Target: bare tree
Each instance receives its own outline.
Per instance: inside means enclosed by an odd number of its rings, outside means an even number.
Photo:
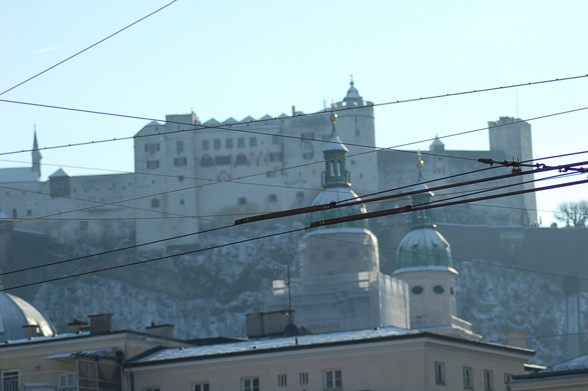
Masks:
[[[556,219],[560,221],[564,221],[569,228],[570,226],[577,227],[588,227],[588,200],[582,200],[577,202],[563,202],[558,205],[558,210],[555,214]]]

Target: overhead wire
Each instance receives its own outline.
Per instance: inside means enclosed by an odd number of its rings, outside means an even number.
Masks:
[[[527,83],[523,83],[501,87],[496,87],[484,89],[418,98],[400,100],[375,104],[352,106],[328,109],[322,111],[306,114],[302,113],[286,116],[230,123],[231,124],[210,125],[187,123],[179,121],[171,121],[146,117],[128,115],[50,105],[1,99],[0,102],[17,104],[95,114],[118,117],[192,126],[192,129],[182,129],[173,131],[159,132],[151,134],[100,140],[33,149],[25,149],[18,151],[0,153],[2,155],[36,151],[95,144],[145,137],[150,137],[206,129],[224,130],[294,139],[305,141],[315,141],[329,144],[330,140],[326,140],[280,134],[269,133],[236,128],[234,126],[244,125],[309,116],[315,116],[342,111],[355,110],[370,107],[412,102],[417,101],[496,90],[576,79],[588,77],[588,74],[570,77],[553,79]],[[492,128],[486,127],[481,129],[444,136],[439,138],[446,138]],[[512,122],[517,123],[561,114],[556,113],[550,115]],[[369,148],[375,147],[349,143],[346,145]],[[587,107],[567,111],[567,113],[588,109]],[[416,143],[409,143],[390,148],[395,148],[414,144]],[[433,141],[433,138],[419,141],[420,142]]]
[[[224,247],[272,237],[287,234],[304,231],[319,226],[314,223],[307,227],[299,228],[246,239],[200,249],[188,251],[176,254],[163,256],[135,262],[107,267],[103,268],[44,280],[20,285],[8,288],[4,288],[0,291],[16,289],[48,282],[52,282],[75,277],[126,267],[187,255]],[[70,260],[63,260],[48,264],[31,267],[26,269],[29,270],[61,264],[77,260],[138,247],[138,244],[120,249],[109,250],[104,252],[88,255]],[[401,210],[397,214],[426,209],[431,209],[446,206],[446,204],[451,204],[455,205],[475,201],[475,200],[463,200],[441,205],[432,205],[419,206],[411,208],[397,208]],[[565,184],[562,184],[541,188],[530,189],[522,192],[534,192],[547,189],[574,185],[588,183],[588,179]],[[367,218],[376,217],[380,216],[372,216],[374,213],[367,213],[359,217]],[[151,244],[174,239],[173,237],[168,239],[162,239],[148,243]],[[507,196],[516,195],[518,192],[504,194],[498,196]],[[218,230],[228,228],[229,226],[214,228],[213,230]],[[9,272],[11,274],[25,271],[25,269]],[[338,222],[344,222],[346,218],[337,218]],[[182,237],[198,234],[198,233],[184,234]],[[487,199],[494,198],[498,198],[495,196],[486,196]],[[0,276],[9,274],[9,273],[0,273]],[[356,216],[347,216],[351,218]],[[359,221],[360,218],[354,219]]]
[[[0,96],[26,83],[66,62],[83,53],[105,41],[126,30],[136,24],[142,21],[166,8],[178,0],[174,0],[169,3],[145,16],[121,29],[110,35],[91,45],[69,57],[46,69],[29,78],[6,90],[0,93]]]

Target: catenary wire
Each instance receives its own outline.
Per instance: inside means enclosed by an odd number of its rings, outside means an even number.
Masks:
[[[252,120],[245,122],[236,122],[231,124],[209,125],[200,124],[193,128],[174,131],[160,132],[150,135],[146,135],[108,139],[70,144],[43,148],[0,153],[2,155],[51,149],[94,144],[124,140],[129,140],[135,138],[156,136],[205,129],[215,129],[274,136],[286,138],[291,138],[306,141],[316,141],[325,143],[329,143],[329,140],[323,140],[301,137],[268,133],[243,129],[227,128],[224,126],[235,126],[279,120],[307,116],[323,115],[331,112],[344,111],[369,107],[411,102],[416,101],[480,92],[538,84],[582,78],[588,77],[588,75],[577,76],[527,83],[518,84],[504,87],[496,87],[488,89],[478,90],[426,97],[424,98],[400,100],[394,102],[390,102],[342,108],[334,108],[313,113],[303,114],[297,114],[290,116],[277,117],[266,119]],[[175,121],[169,121],[158,119],[96,111],[41,104],[29,102],[24,102],[0,99],[1,102],[57,109],[95,114],[119,117],[193,126],[194,124]],[[375,148],[372,146],[368,146],[357,144],[348,144],[346,145],[370,148]],[[440,137],[438,138],[445,138],[473,132],[473,131],[456,134]],[[524,120],[511,122],[515,123],[537,119],[541,117]],[[570,112],[584,110],[588,108],[582,108],[569,111]],[[431,141],[435,138],[418,141],[421,142]],[[407,143],[399,146],[407,146],[415,143]],[[490,129],[488,127],[479,130]],[[557,114],[552,114],[548,116],[559,115]]]
[[[83,53],[105,41],[120,33],[138,23],[157,13],[177,1],[178,0],[174,0],[160,8],[125,27],[108,36],[86,48],[63,60],[54,65],[31,77],[8,89],[0,93],[2,95],[24,84],[41,75]]]
[[[48,282],[52,282],[85,275],[142,264],[201,252],[262,239],[303,231],[316,226],[313,222],[310,227],[306,227],[285,231],[270,234],[219,245],[211,246],[207,248],[194,250],[145,260],[88,271],[44,280],[1,289],[1,291],[16,289]],[[534,192],[554,188],[588,183],[588,180],[579,181],[542,188],[534,189],[530,189],[524,192]],[[402,210],[397,214],[424,209],[430,209],[447,206],[445,205],[434,205],[430,206],[423,206]],[[450,203],[454,205],[471,202],[468,200],[463,200]],[[366,213],[362,219],[381,216],[370,216],[374,213]],[[99,255],[104,253],[90,255],[84,256],[84,258]],[[54,263],[39,266],[39,267],[52,266]],[[488,199],[493,198],[498,198],[495,196],[482,197]],[[69,260],[57,261],[60,263],[65,263]],[[110,253],[117,251],[116,249],[108,251]],[[502,196],[512,196],[509,193]],[[225,227],[220,227],[217,229],[223,229],[229,226]],[[332,220],[344,220],[340,218]],[[20,271],[14,271],[10,273],[15,273]],[[3,272],[0,276],[7,274]],[[135,246],[129,246],[127,249]],[[512,195],[517,195],[514,192]],[[583,280],[585,278],[578,278]],[[328,222],[329,220],[323,221]]]

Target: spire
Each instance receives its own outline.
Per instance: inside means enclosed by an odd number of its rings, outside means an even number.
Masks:
[[[443,143],[439,138],[437,134],[435,137],[435,138],[431,144],[430,143],[429,150],[432,151],[439,152],[445,150],[445,147]]]
[[[423,228],[427,227],[432,228],[436,227],[433,220],[431,211],[427,209],[428,210],[421,210],[412,212],[412,229]],[[413,191],[419,191],[428,190],[428,186],[423,183],[424,179],[422,173],[422,169],[424,165],[424,160],[422,159],[422,155],[419,150],[417,153],[417,163],[416,165],[418,169],[417,185],[413,189]],[[434,196],[434,193],[429,191],[424,191],[424,192],[417,194],[411,196],[413,206],[428,204],[430,202],[430,198]]]
[[[352,106],[363,105],[363,101],[361,96],[359,95],[358,91],[354,86],[353,75],[351,75],[350,86],[350,87],[344,100],[348,106]]]
[[[349,150],[342,142],[337,134],[335,126],[338,116],[335,112],[332,112],[330,119],[332,123],[332,129],[331,136],[329,141],[322,151],[326,165],[326,169],[322,174],[322,183],[324,188],[335,187],[350,187],[350,174],[345,167],[345,155]]]
[[[34,136],[32,156],[32,165],[31,170],[38,173],[38,178],[42,177],[41,176],[41,165],[42,155],[39,150],[38,139],[37,141],[36,125],[34,125]]]

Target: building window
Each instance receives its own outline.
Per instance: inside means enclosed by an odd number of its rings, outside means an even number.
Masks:
[[[179,177],[178,175],[178,180],[179,182],[183,182],[184,180],[184,176],[180,175]]]
[[[279,145],[280,143],[280,137],[276,135],[273,135],[272,138],[272,145]]]
[[[472,368],[468,367],[464,367],[463,370],[463,379],[464,389],[473,389],[472,372]]]
[[[268,201],[271,202],[277,202],[277,195],[275,194],[270,194],[268,197]]]
[[[299,190],[296,194],[296,200],[300,203],[304,202],[305,196],[304,192],[300,191]]]
[[[150,153],[154,153],[158,151],[160,151],[160,144],[158,143],[153,143],[151,144],[147,144],[145,149]]]
[[[150,160],[152,161],[147,161],[147,169],[155,169],[159,168],[159,160]]]
[[[12,215],[14,220],[15,219],[18,217],[18,213],[16,208],[13,208]]]
[[[249,146],[252,147],[256,147],[257,145],[257,138],[255,137],[250,137],[249,140]]]
[[[303,155],[303,159],[305,160],[309,160],[313,159],[313,154],[314,156],[313,152],[304,152]]]
[[[180,205],[184,205],[185,204],[185,200],[183,199],[180,200]]]
[[[329,390],[342,389],[342,370],[328,370],[324,372],[324,386],[325,390]]]
[[[204,383],[201,383],[193,384],[193,390],[191,391],[210,391],[209,384],[208,382]]]
[[[360,130],[359,129],[355,129],[355,136],[360,136]]]
[[[245,154],[240,154],[236,156],[236,160],[235,164],[238,165],[247,165],[247,158]]]
[[[280,161],[282,160],[282,153],[280,152],[274,152],[269,154],[269,159],[271,162]]]
[[[307,371],[304,373],[300,373],[299,376],[299,381],[300,385],[308,385],[309,380]]]
[[[214,139],[213,142],[214,149],[218,150],[219,149],[221,148],[221,140],[219,139]]]
[[[444,363],[435,362],[435,378],[436,384],[445,385],[445,372]]]
[[[287,385],[287,375],[285,374],[281,374],[279,375],[278,376],[278,387],[286,387]]]
[[[158,208],[160,205],[160,203],[159,199],[155,198],[154,197],[151,201],[151,207],[154,208]]]
[[[309,143],[314,140],[314,133],[312,132],[310,133],[302,133],[301,136],[301,141],[305,143]]]
[[[511,388],[509,384],[508,384],[512,379],[513,374],[504,374],[505,391],[511,391]]]
[[[176,144],[176,149],[178,154],[184,151],[184,142],[182,141],[177,141]]]
[[[201,165],[204,167],[210,167],[214,165],[214,161],[212,157],[210,155],[206,155],[201,158]]]
[[[417,295],[421,294],[424,290],[422,286],[417,286],[419,285],[412,287],[411,292],[416,295]]]
[[[174,158],[174,165],[180,167],[186,166],[187,162],[187,158],[185,157],[177,157],[179,158]]]
[[[259,378],[245,378],[247,379],[242,379],[242,391],[259,391]]]
[[[229,138],[225,140],[225,144],[226,148],[233,148],[233,139]]]
[[[240,148],[244,148],[245,146],[245,138],[238,138],[237,141],[237,147]]]
[[[202,150],[209,150],[210,146],[209,140],[202,140],[201,144],[202,146]]]
[[[484,390],[487,391],[492,391],[494,390],[493,385],[493,375],[492,371],[485,370],[484,373]]]
[[[273,172],[266,172],[266,178],[274,178],[275,176],[275,172],[271,171]]]
[[[231,161],[231,156],[229,155],[225,155],[227,156],[219,156],[215,157],[215,161],[217,165],[229,165]]]
[[[238,205],[241,206],[245,206],[247,203],[247,198],[245,197],[242,197],[238,198]]]
[[[438,294],[442,294],[444,292],[444,288],[442,286],[438,285],[436,285],[433,289],[434,292]]]
[[[2,371],[2,391],[19,391],[19,370],[9,370],[7,371]]]
[[[27,211],[27,216],[32,216],[32,211],[33,210],[29,209]]]

